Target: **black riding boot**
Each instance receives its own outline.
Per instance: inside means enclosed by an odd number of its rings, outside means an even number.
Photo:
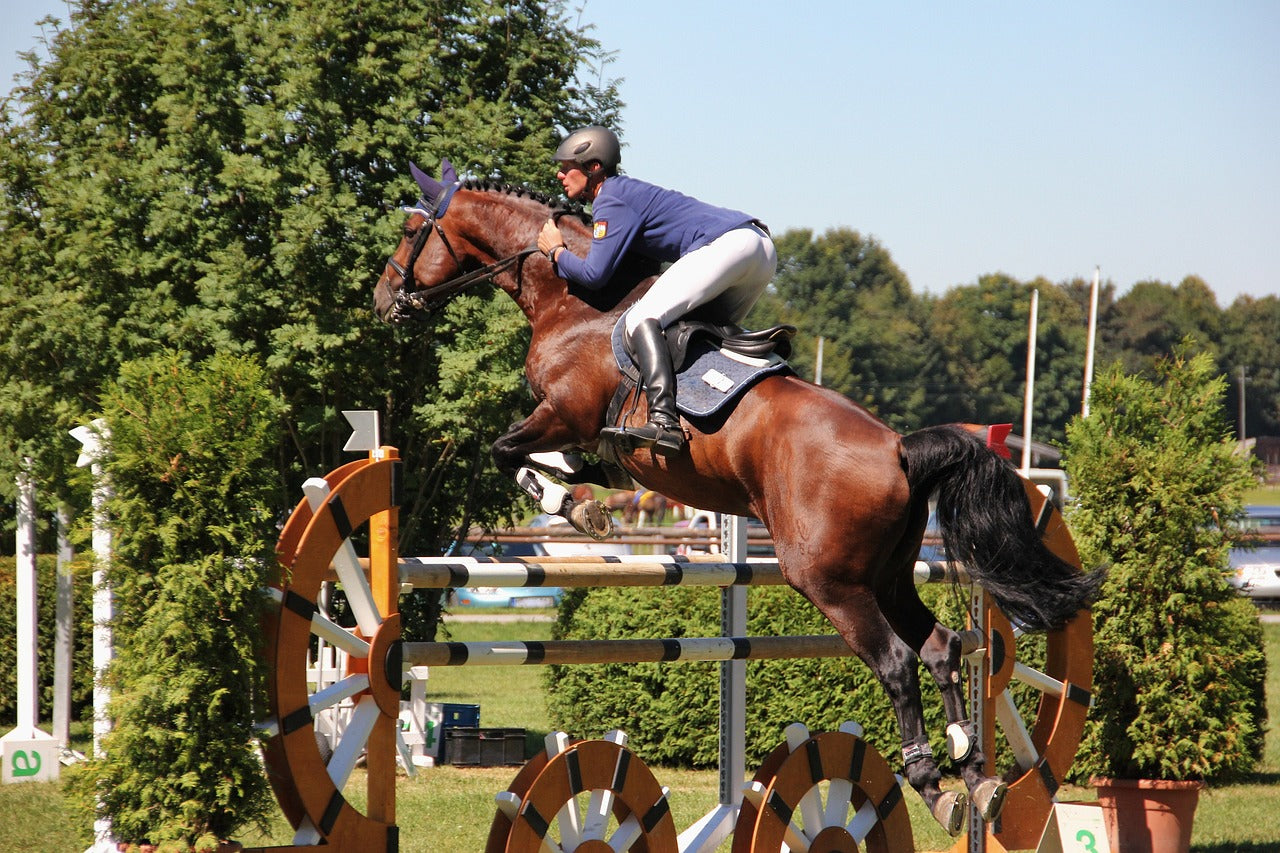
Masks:
[[[657,320],[643,320],[630,336],[630,348],[639,370],[648,401],[649,423],[642,427],[628,428],[608,427],[601,431],[602,437],[612,440],[622,448],[651,447],[660,455],[675,455],[684,448],[685,440],[675,405],[676,380],[665,337]]]

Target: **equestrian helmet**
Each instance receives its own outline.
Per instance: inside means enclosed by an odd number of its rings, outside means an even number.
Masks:
[[[621,160],[620,145],[618,138],[613,131],[601,126],[590,126],[573,131],[567,136],[557,149],[554,158],[557,162],[568,161],[584,164],[593,161],[599,161],[607,174],[612,174],[616,172]]]

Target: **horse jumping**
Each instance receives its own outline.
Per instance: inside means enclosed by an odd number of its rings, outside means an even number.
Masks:
[[[838,393],[784,373],[761,378],[727,414],[681,419],[688,441],[679,455],[663,457],[647,449],[613,449],[617,463],[638,483],[684,503],[727,514],[758,516],[773,536],[778,562],[787,582],[816,606],[878,678],[893,703],[902,738],[905,775],[943,827],[954,835],[964,828],[965,794],[939,790],[941,776],[925,733],[916,659],[922,660],[943,694],[952,753],[980,815],[993,822],[1003,805],[1006,783],[985,774],[984,758],[968,719],[961,679],[961,643],[957,633],[940,623],[917,595],[912,572],[929,514],[929,499],[936,495],[940,528],[948,557],[963,563],[1011,619],[1027,631],[1055,630],[1087,606],[1098,591],[1100,573],[1080,573],[1042,545],[1020,479],[1013,467],[959,425],[938,426],[901,436],[861,406]],[[374,303],[378,317],[391,323],[438,304],[467,287],[487,281],[501,288],[520,306],[533,330],[524,370],[537,405],[529,416],[511,426],[492,446],[498,469],[515,476],[533,466],[568,481],[610,484],[601,463],[552,466],[545,454],[594,454],[620,379],[609,337],[621,314],[651,284],[657,270],[647,262],[631,263],[603,291],[578,290],[559,277],[532,245],[544,222],[563,211],[523,188],[457,179],[446,162],[443,183],[414,171],[425,196],[405,222],[403,237],[375,286]],[[587,222],[565,215],[559,225],[571,245],[584,252],[591,236]],[[645,424],[644,394],[633,389],[623,411],[628,424]],[[548,508],[544,492],[524,476],[522,485]],[[582,509],[556,497],[551,511]]]

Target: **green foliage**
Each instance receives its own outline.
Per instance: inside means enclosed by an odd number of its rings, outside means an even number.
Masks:
[[[192,367],[177,353],[124,365],[121,379],[104,394],[104,417],[111,427],[105,468],[114,492],[107,509],[117,528],[111,578],[117,603],[112,625],[117,656],[108,673],[113,729],[104,742],[106,757],[92,761],[73,783],[84,798],[97,798],[117,837],[130,841],[193,843],[207,833],[225,839],[238,825],[261,820],[268,812],[267,790],[252,729],[264,706],[261,622],[266,601],[262,591],[274,566],[275,512],[281,498],[270,458],[280,412],[260,367],[250,358],[218,355]]]
[[[74,561],[66,567],[72,578],[72,637],[73,641],[71,715],[74,720],[91,706],[93,683],[92,648],[91,565],[83,561]],[[48,715],[53,707],[54,656],[56,633],[56,559],[51,555],[38,555],[37,560],[37,624],[39,703],[42,715]],[[9,686],[16,685],[16,559],[3,556],[0,560],[0,683]],[[0,726],[11,726],[16,722],[17,694],[10,688],[0,693]]]
[[[792,363],[800,375],[810,379],[815,376],[818,338],[823,338],[822,383],[856,399],[899,429],[913,425],[910,417],[924,405],[925,390],[918,380],[937,359],[923,332],[923,302],[912,294],[906,278],[886,249],[874,239],[848,229],[833,229],[815,238],[807,228],[786,232],[776,239],[780,265],[776,279],[748,318],[748,324],[759,328],[776,323],[793,323],[800,330]]]
[[[670,766],[709,767],[717,762],[718,698],[718,663],[670,663],[666,664],[620,664],[547,667],[547,705],[553,726],[577,736],[596,737],[615,727],[626,731],[632,748],[649,762]],[[803,721],[812,731],[833,730],[847,719],[864,725],[869,742],[892,761],[901,746],[896,719],[884,690],[865,665],[852,656],[846,658],[747,662],[747,764],[757,764],[780,742],[786,725]],[[673,586],[660,590],[627,588],[572,590],[561,607],[554,635],[558,639],[701,637],[719,635],[720,597],[712,590]],[[831,626],[809,603],[786,587],[756,587],[749,589],[748,636],[831,634]],[[937,755],[945,755],[945,714],[933,680],[921,668],[927,726]],[[948,625],[964,623],[945,589],[924,589],[925,599]]]
[[[1259,299],[1241,296],[1226,311],[1223,319],[1224,333],[1220,363],[1228,378],[1227,408],[1230,413],[1239,413],[1242,393],[1245,405],[1245,436],[1280,436],[1280,297],[1272,295]],[[1240,383],[1242,371],[1245,379],[1243,389]]]
[[[929,334],[940,349],[941,392],[932,403],[933,423],[960,422],[980,423],[1021,422],[1024,399],[1032,290],[1039,291],[1034,407],[1035,439],[1060,441],[1066,421],[1078,409],[1085,350],[1085,317],[1070,296],[1043,280],[1024,284],[1002,274],[982,276],[976,286],[952,289],[937,301],[928,323]]]
[[[377,409],[384,415],[384,438],[401,449],[410,503],[401,527],[406,549],[437,551],[468,521],[495,522],[509,516],[516,489],[486,474],[488,445],[529,401],[518,377],[524,339],[505,304],[481,299],[436,325],[396,333],[371,315],[371,289],[404,221],[397,207],[418,197],[407,162],[433,169],[445,155],[463,167],[549,192],[557,186],[548,159],[562,128],[590,121],[617,122],[619,105],[614,84],[600,75],[609,58],[558,3],[431,0],[409,6],[392,0],[291,2],[246,6],[224,0],[110,0],[80,4],[0,114],[0,398],[0,494],[8,494],[21,457],[32,456],[53,501],[77,454],[65,431],[85,422],[123,363],[175,348],[197,360],[215,352],[253,354],[267,367],[269,385],[287,406],[272,461],[281,481],[292,485],[343,463],[341,409]],[[503,333],[477,341],[462,319]],[[471,377],[457,383],[458,361],[470,358]],[[483,388],[483,406],[468,395]],[[435,403],[448,415],[429,415]]]
[[[1111,566],[1102,597],[1093,608],[1095,632],[1095,704],[1078,757],[1077,773],[1125,778],[1216,779],[1237,776],[1255,766],[1261,744],[1265,707],[1261,702],[1265,665],[1255,608],[1226,585],[1228,554],[1242,516],[1241,493],[1255,481],[1249,460],[1236,454],[1221,408],[1224,385],[1207,352],[1188,357],[1186,344],[1173,357],[1156,362],[1152,379],[1125,373],[1119,364],[1107,370],[1094,387],[1090,418],[1074,420],[1068,431],[1067,469],[1077,498],[1069,517],[1084,564]]]

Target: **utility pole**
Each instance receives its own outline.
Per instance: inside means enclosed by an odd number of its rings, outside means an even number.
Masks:
[[[1245,387],[1247,379],[1246,370],[1248,369],[1242,365],[1239,368],[1239,440],[1242,448],[1246,440],[1247,433],[1246,428],[1246,408]]]

